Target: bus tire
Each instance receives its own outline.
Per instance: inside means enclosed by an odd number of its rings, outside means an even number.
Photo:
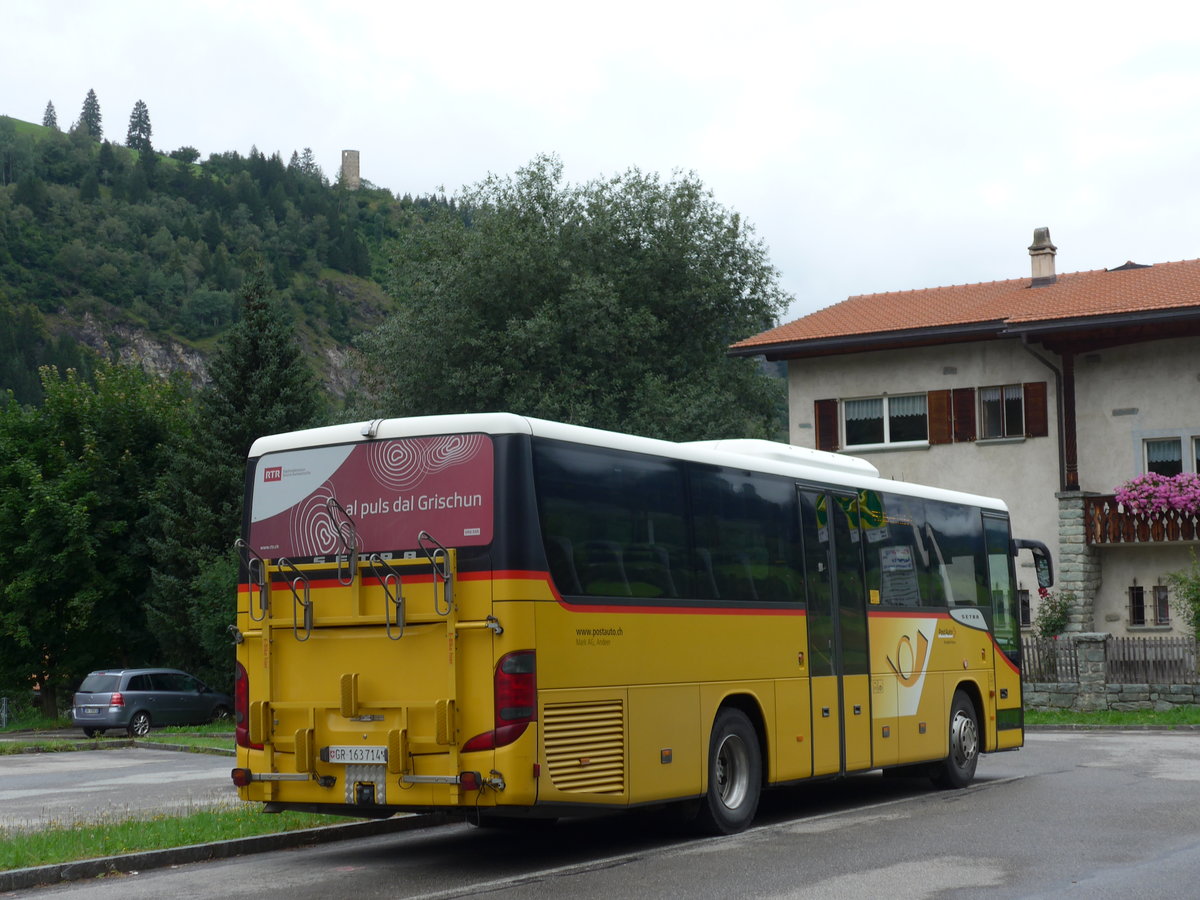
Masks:
[[[762,780],[762,761],[757,734],[747,715],[734,707],[724,707],[718,713],[711,733],[708,760],[708,788],[702,799],[696,825],[701,832],[714,835],[735,833],[745,830],[754,818],[760,797]]]
[[[963,690],[956,690],[949,718],[949,751],[945,760],[936,767],[932,779],[936,788],[959,789],[967,787],[973,779],[980,754],[980,734],[977,712],[969,696]]]

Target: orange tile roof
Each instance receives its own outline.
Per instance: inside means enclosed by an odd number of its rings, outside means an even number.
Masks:
[[[1056,283],[1033,288],[1029,277],[1003,281],[853,296],[841,302],[731,345],[735,351],[835,338],[848,338],[927,329],[940,329],[996,323],[998,331],[1009,326],[1194,307],[1200,312],[1200,259],[1125,269],[1087,271],[1059,275]]]

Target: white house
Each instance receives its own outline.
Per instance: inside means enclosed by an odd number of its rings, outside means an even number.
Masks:
[[[1129,262],[1111,269],[1058,275],[1048,229],[1035,230],[1030,278],[857,296],[734,344],[730,353],[788,362],[790,442],[869,458],[885,476],[997,496],[1009,503],[1016,535],[1041,539],[1055,549],[1059,587],[1078,596],[1072,630],[1129,634],[1185,632],[1164,576],[1189,566],[1200,537],[1198,517],[1174,512],[1153,520],[1135,516],[1113,501],[1115,488],[1140,473],[1200,472],[1200,260],[1141,265]],[[1035,616],[1038,600],[1033,570],[1018,569],[1019,586],[1029,599],[1028,620]]]

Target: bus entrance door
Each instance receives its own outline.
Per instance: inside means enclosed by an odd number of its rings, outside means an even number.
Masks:
[[[800,496],[806,572],[809,589],[808,603],[809,669],[811,687],[813,775],[838,774],[871,768],[870,689],[862,548],[856,494],[801,489]]]

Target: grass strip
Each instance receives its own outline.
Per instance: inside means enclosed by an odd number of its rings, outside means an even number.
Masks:
[[[153,732],[148,736],[139,740],[143,744],[168,744],[180,746],[197,747],[233,751],[235,746],[233,738],[216,736],[210,737],[209,736],[157,734]]]
[[[5,755],[40,752],[66,752],[84,749],[95,749],[95,742],[81,737],[74,739],[46,739],[27,741],[6,741],[0,742],[0,755]]]
[[[1151,726],[1165,728],[1186,725],[1200,725],[1200,706],[1179,706],[1165,711],[1145,710],[1131,710],[1127,711],[1107,710],[1084,712],[1068,710],[1025,710],[1025,725],[1096,726]]]
[[[266,815],[257,807],[240,806],[199,811],[180,816],[158,816],[120,821],[95,821],[66,826],[52,826],[39,831],[26,832],[13,829],[0,829],[0,871],[88,859],[142,851],[174,848],[196,844],[346,823],[354,820],[342,817],[290,812]]]

